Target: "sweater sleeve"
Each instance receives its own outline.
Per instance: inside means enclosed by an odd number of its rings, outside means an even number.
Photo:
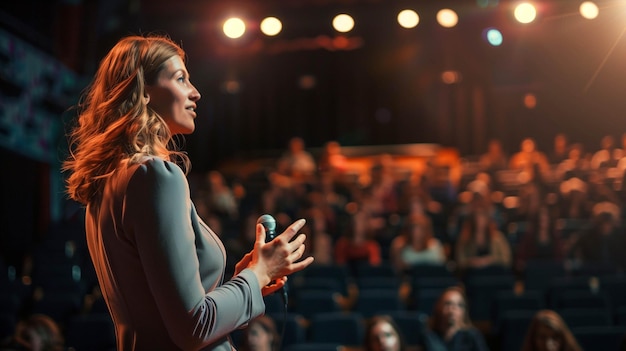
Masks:
[[[129,182],[124,205],[124,227],[135,243],[150,291],[144,292],[153,296],[172,340],[183,349],[198,349],[214,342],[263,313],[265,308],[258,281],[252,271],[246,269],[231,280],[209,292],[205,292],[200,276],[195,235],[191,219],[192,208],[187,180],[181,169],[173,163],[156,158],[147,161],[138,167]],[[216,281],[221,278],[221,269],[215,268]]]

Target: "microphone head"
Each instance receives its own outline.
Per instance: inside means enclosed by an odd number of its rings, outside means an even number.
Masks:
[[[275,231],[276,227],[276,221],[273,216],[269,215],[270,214],[265,214],[261,216],[257,219],[257,224],[262,224],[266,230],[267,231]]]

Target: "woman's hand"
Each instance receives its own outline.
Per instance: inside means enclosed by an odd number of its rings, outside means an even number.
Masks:
[[[314,258],[310,257],[300,260],[305,251],[305,247],[304,243],[306,238],[305,234],[296,235],[305,223],[305,219],[300,219],[292,224],[281,234],[268,243],[265,242],[266,234],[264,227],[258,223],[256,227],[256,239],[253,251],[245,256],[236,266],[236,273],[247,267],[253,270],[257,277],[264,296],[281,288],[285,284],[288,275],[301,270],[308,266],[313,262]]]

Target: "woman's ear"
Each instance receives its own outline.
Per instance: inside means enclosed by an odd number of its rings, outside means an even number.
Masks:
[[[149,91],[150,90],[149,86],[145,86],[144,88],[143,97],[145,105],[148,105],[150,101],[150,95],[151,95]]]

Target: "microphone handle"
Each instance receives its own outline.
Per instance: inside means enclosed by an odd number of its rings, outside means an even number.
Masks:
[[[272,229],[269,229],[264,223],[264,226],[266,230],[266,243],[271,241],[272,240],[276,237],[276,231]],[[285,306],[286,307],[288,303],[288,291],[286,283],[280,290],[282,299]]]

